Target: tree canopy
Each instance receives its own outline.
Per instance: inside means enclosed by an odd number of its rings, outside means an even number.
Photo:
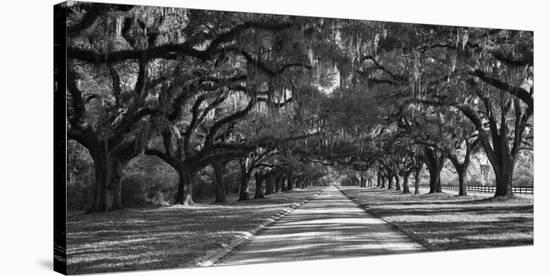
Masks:
[[[216,174],[216,201],[224,201],[223,174],[232,162],[240,166],[240,200],[249,200],[249,181],[254,178],[256,199],[273,192],[276,186],[287,189],[307,183],[314,183],[326,175],[326,167],[356,171],[361,183],[377,175],[377,186],[394,185],[409,194],[408,179],[414,172],[417,191],[420,172],[425,165],[430,175],[430,192],[441,192],[441,170],[450,161],[458,176],[461,196],[466,194],[464,179],[472,155],[484,155],[494,171],[497,196],[512,197],[513,175],[519,156],[532,151],[533,129],[533,32],[525,31],[379,22],[125,5],[75,3],[67,7],[67,87],[68,137],[87,149],[93,164],[95,178],[90,213],[122,208],[124,171],[130,162],[144,155],[154,156],[177,173],[175,204],[193,204],[198,174],[211,166]]]

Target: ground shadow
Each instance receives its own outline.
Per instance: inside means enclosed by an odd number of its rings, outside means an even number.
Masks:
[[[445,193],[413,195],[409,194],[403,195],[398,191],[383,189],[342,188],[343,192],[352,198],[366,210],[371,213],[393,223],[399,227],[413,233],[424,240],[443,249],[455,249],[478,248],[529,245],[533,244],[533,200],[526,198],[516,198],[509,200],[495,200],[488,196],[469,196],[459,197]]]

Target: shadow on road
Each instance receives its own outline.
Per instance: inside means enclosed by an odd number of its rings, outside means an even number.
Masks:
[[[354,203],[343,195],[335,188],[328,188],[320,196],[304,205],[268,228],[249,243],[238,249],[221,262],[225,264],[242,264],[289,261],[343,257],[357,257],[381,254],[416,252],[423,250],[421,246],[411,241],[402,234],[392,229],[383,221],[367,214]]]

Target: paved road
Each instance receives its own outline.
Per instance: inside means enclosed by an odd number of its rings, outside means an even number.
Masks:
[[[391,228],[388,224],[366,213],[334,187],[328,187],[319,196],[300,207],[267,228],[249,242],[238,248],[220,261],[217,265],[229,265],[271,262],[294,261],[313,259],[368,256],[378,254],[403,253],[425,250],[422,246],[412,241],[401,233]]]

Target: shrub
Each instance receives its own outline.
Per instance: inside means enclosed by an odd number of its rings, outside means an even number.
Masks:
[[[67,188],[67,208],[73,210],[83,210],[89,208],[92,202],[93,196],[93,188],[94,178],[93,161],[87,150],[79,144],[73,141],[69,141],[67,144],[67,171],[68,175]]]
[[[69,185],[67,185],[67,208],[70,210],[84,210],[90,207],[92,203],[93,195],[93,188],[89,184],[92,182],[74,181],[76,182],[69,181]]]
[[[516,186],[533,186],[533,178],[526,175],[522,175],[518,177],[514,177],[513,181],[513,185]]]
[[[132,207],[137,207],[146,205],[147,202],[144,191],[146,186],[148,185],[147,182],[148,179],[145,178],[140,175],[131,175],[125,176],[122,180],[122,202],[123,206]]]

